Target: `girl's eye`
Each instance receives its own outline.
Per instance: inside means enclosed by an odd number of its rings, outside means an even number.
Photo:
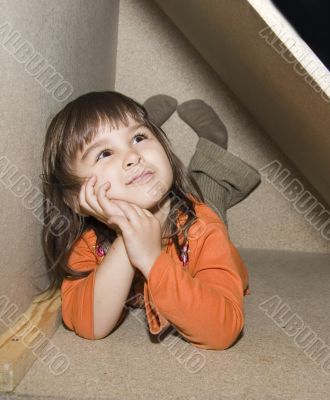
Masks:
[[[100,161],[98,160],[103,158],[104,157],[99,157],[102,155],[107,153],[111,153],[112,152],[108,149],[106,149],[102,150],[98,155],[97,154],[96,161]],[[137,133],[139,134],[134,135],[133,139],[135,139],[137,137],[143,137],[145,139],[149,137],[146,134],[142,133]]]
[[[148,136],[146,134],[142,133],[140,133],[136,134],[133,138],[139,137],[139,136],[144,138],[145,140]]]
[[[98,155],[96,159],[96,161],[97,161],[102,158],[104,157],[99,157],[102,155],[107,153],[111,153],[110,150],[106,149],[102,151],[98,154]]]

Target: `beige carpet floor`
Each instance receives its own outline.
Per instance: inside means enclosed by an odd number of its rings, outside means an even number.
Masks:
[[[252,294],[245,297],[246,323],[243,334],[231,348],[223,351],[197,349],[183,341],[173,329],[160,341],[151,339],[139,310],[133,310],[119,328],[105,339],[94,341],[84,340],[61,326],[51,340],[70,361],[69,367],[60,375],[53,375],[46,364],[37,361],[12,394],[2,395],[2,399],[122,399],[211,400],[273,400],[277,399],[300,400],[328,400],[330,396],[330,254],[244,249],[239,250],[249,269]],[[277,307],[287,311],[286,316],[279,313],[278,319],[273,318],[269,307],[268,316],[264,304],[270,304],[271,297],[277,303]],[[304,347],[295,341],[305,325],[314,338]],[[325,352],[312,355],[306,350],[316,339]],[[301,329],[295,333],[294,328],[284,321],[294,315],[300,321]]]

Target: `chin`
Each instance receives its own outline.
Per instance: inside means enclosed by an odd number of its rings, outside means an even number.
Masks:
[[[141,208],[148,209],[149,211],[153,210],[154,211],[161,207],[161,204],[163,199],[163,195],[159,193],[153,196],[152,195],[148,193],[140,197],[135,197],[131,202],[135,204],[139,207]]]
[[[152,208],[157,204],[158,200],[151,197],[148,197],[148,195],[143,198],[136,198],[131,202],[141,208],[145,209],[149,209],[148,210]]]
[[[157,209],[157,205],[161,203],[164,197],[165,191],[166,193],[166,188],[162,186],[158,186],[156,190],[152,190],[152,188],[138,188],[141,189],[130,193],[108,193],[106,197],[110,200],[120,200],[137,205],[138,207],[150,210],[156,207]]]

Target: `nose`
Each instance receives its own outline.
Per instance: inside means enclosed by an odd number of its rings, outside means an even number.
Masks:
[[[137,165],[140,161],[142,156],[135,151],[130,151],[125,158],[124,161],[123,167],[125,170],[130,169]]]

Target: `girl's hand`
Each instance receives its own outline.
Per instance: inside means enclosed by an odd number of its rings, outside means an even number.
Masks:
[[[149,210],[140,208],[137,205],[120,200],[112,200],[122,211],[125,216],[114,215],[109,218],[108,222],[115,224],[120,228],[123,238],[128,256],[132,265],[139,269],[144,275],[147,278],[151,268],[161,252],[161,227],[160,223]],[[101,197],[101,203],[105,200]]]
[[[109,225],[107,221],[111,215],[124,215],[119,207],[111,200],[106,197],[106,192],[111,186],[109,181],[100,186],[95,196],[94,186],[98,177],[94,176],[90,178],[82,185],[79,196],[80,211],[82,211],[82,215],[92,216],[107,225],[112,229],[114,229],[114,226]],[[104,199],[103,200],[101,205],[100,199]]]

